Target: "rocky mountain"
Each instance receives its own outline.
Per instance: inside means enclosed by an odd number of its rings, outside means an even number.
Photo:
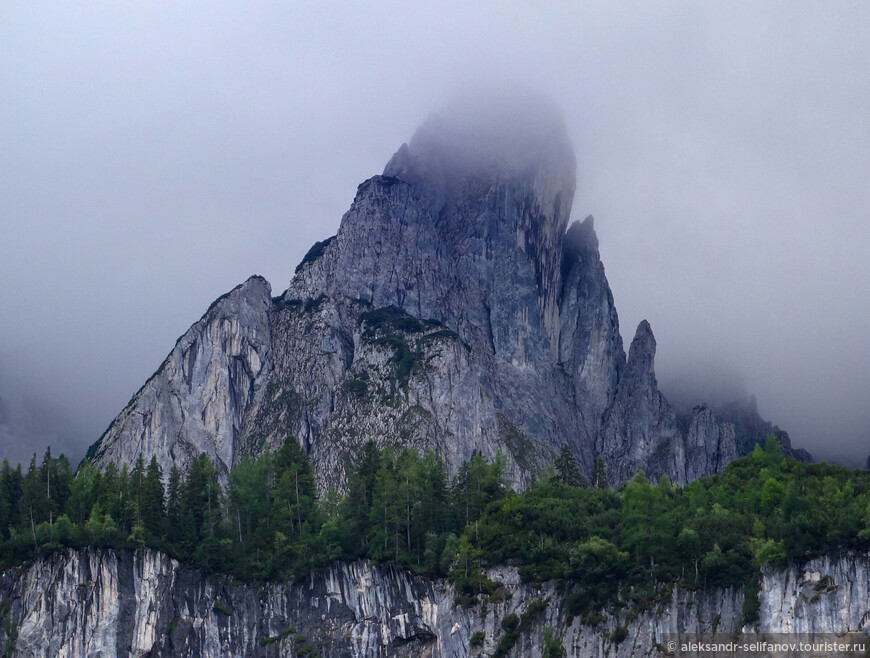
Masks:
[[[490,458],[500,451],[507,456],[512,483],[521,488],[567,443],[587,476],[599,455],[605,459],[611,484],[618,484],[642,467],[654,479],[664,474],[679,484],[715,472],[766,436],[768,426],[759,418],[715,413],[702,405],[682,419],[659,391],[654,370],[655,340],[648,322],[641,322],[626,359],[614,302],[599,255],[592,217],[568,227],[575,187],[575,158],[558,114],[536,108],[530,123],[528,106],[510,104],[483,114],[453,108],[428,120],[378,175],[362,183],[335,236],[314,244],[296,270],[288,288],[274,299],[268,282],[254,276],[222,297],[188,331],[88,453],[96,464],[133,462],[139,453],[156,455],[165,472],[174,464],[183,468],[197,453],[208,452],[223,473],[243,455],[255,455],[293,434],[309,452],[321,487],[341,486],[364,441],[437,451],[453,472],[476,451]]]
[[[726,639],[736,632],[846,635],[849,631],[867,633],[870,614],[870,557],[862,553],[823,557],[780,571],[765,569],[758,593],[758,620],[744,626],[742,590],[673,591],[668,600],[646,609],[615,611],[593,626],[566,614],[566,599],[551,582],[537,588],[521,582],[514,568],[495,569],[487,575],[503,585],[502,600],[467,610],[455,605],[452,586],[365,562],[337,565],[297,583],[252,588],[205,578],[162,554],[150,550],[119,552],[84,548],[41,558],[19,569],[4,572],[0,578],[0,647],[26,658],[117,655],[148,656],[347,656],[467,657],[492,654],[503,632],[502,622],[511,614],[528,619],[509,656],[541,656],[548,627],[569,656],[599,657],[662,656],[668,633],[721,633]]]

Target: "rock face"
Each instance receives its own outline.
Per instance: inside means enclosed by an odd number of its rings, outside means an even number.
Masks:
[[[510,656],[541,656],[545,627],[551,627],[570,657],[663,655],[656,648],[664,633],[728,633],[751,630],[774,633],[826,633],[867,632],[870,615],[870,556],[859,554],[820,558],[784,571],[765,571],[759,593],[760,617],[751,627],[742,628],[743,592],[734,590],[674,591],[669,601],[653,609],[606,617],[597,627],[566,618],[563,598],[549,583],[538,589],[520,583],[514,569],[493,570],[488,576],[504,584],[506,601],[467,610],[453,605],[454,592],[448,584],[361,562],[335,566],[297,583],[250,588],[203,578],[156,551],[118,552],[93,549],[73,550],[43,558],[0,575],[0,598],[8,603],[0,612],[0,645],[14,646],[14,655],[23,657],[124,656],[168,655],[192,657],[309,655],[328,657],[429,656],[463,657],[491,654],[502,632],[501,621],[511,613],[523,614],[533,601],[547,601],[546,608],[519,638]],[[618,644],[608,640],[621,622],[627,630],[624,640]],[[470,647],[470,640],[475,633],[483,633],[482,645]]]
[[[121,464],[129,461],[130,455],[159,455],[165,468],[174,463],[183,466],[200,453],[205,451],[225,473],[239,449],[236,441],[244,432],[250,409],[269,359],[271,336],[269,317],[271,302],[269,283],[259,277],[253,277],[213,303],[204,316],[183,335],[158,369],[134,396],[103,436],[112,438],[93,446],[89,454],[101,463],[112,461]]]
[[[791,457],[807,463],[812,462],[812,456],[806,450],[793,448],[788,433],[759,416],[754,396],[750,396],[748,400],[738,400],[716,407],[714,411],[719,419],[731,424],[734,428],[738,454],[748,454],[759,441],[758,437],[773,435],[777,438],[785,453]]]
[[[504,452],[514,486],[523,487],[567,443],[588,476],[598,456],[604,456],[612,485],[627,479],[639,468],[680,483],[715,471],[765,437],[763,424],[742,422],[743,434],[703,408],[685,422],[659,393],[653,367],[655,341],[648,323],[641,323],[626,360],[613,299],[599,255],[592,217],[567,229],[575,187],[575,159],[558,114],[534,109],[535,121],[524,120],[531,108],[507,104],[484,114],[453,109],[431,119],[392,157],[383,174],[362,183],[335,236],[312,246],[285,292],[273,299],[268,283],[256,276],[222,297],[179,341],[156,374],[139,391],[88,453],[97,464],[133,462],[140,453],[156,455],[165,472],[174,464],[183,469],[198,452],[208,452],[224,474],[242,455],[256,455],[294,435],[310,454],[321,488],[340,487],[365,440],[438,452],[452,473],[476,451],[487,457]]]

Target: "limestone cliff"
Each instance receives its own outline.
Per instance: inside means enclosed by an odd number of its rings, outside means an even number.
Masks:
[[[502,633],[501,622],[510,613],[524,614],[536,600],[547,604],[518,639],[509,656],[541,656],[545,628],[550,627],[570,656],[596,657],[661,656],[659,645],[664,633],[759,631],[763,632],[843,634],[850,631],[867,632],[870,615],[870,556],[859,554],[821,557],[783,571],[766,570],[761,583],[759,620],[743,628],[741,590],[673,591],[668,601],[648,610],[622,610],[591,627],[567,616],[564,599],[550,583],[537,588],[519,582],[515,569],[492,570],[489,576],[503,584],[504,599],[466,610],[454,606],[454,592],[448,583],[420,578],[404,572],[363,562],[340,565],[312,574],[298,583],[253,588],[202,577],[155,551],[117,552],[93,549],[73,550],[38,559],[28,565],[0,575],[0,643],[24,658],[168,655],[193,658],[227,656],[417,657],[432,656],[461,657],[491,654]],[[618,625],[626,628],[619,644],[612,640]],[[471,647],[471,638],[477,634],[481,644]]]

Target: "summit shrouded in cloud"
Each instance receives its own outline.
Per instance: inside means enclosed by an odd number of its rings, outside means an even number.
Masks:
[[[0,242],[0,395],[11,404],[35,392],[58,403],[61,432],[81,455],[165,355],[167,348],[211,300],[254,272],[285,283],[312,243],[334,234],[359,182],[378,170],[451,91],[498,79],[536,87],[555,99],[578,157],[574,220],[592,214],[628,345],[640,320],[649,318],[657,339],[660,380],[696,379],[708,355],[737,369],[761,410],[817,456],[863,466],[870,434],[870,354],[868,350],[870,281],[864,271],[870,231],[865,212],[870,205],[870,134],[867,127],[870,9],[859,4],[825,7],[736,3],[646,7],[585,4],[548,10],[442,4],[423,13],[415,6],[320,5],[127,6],[108,12],[95,6],[67,5],[46,12],[31,4],[4,7],[0,24],[0,191],[3,238]],[[34,429],[15,436],[24,447],[9,456],[44,451],[48,435]]]
[[[442,168],[444,175],[453,175],[458,178],[489,171],[518,172],[532,168],[547,168],[550,176],[561,176],[572,181],[575,177],[576,161],[563,116],[553,100],[533,90],[520,88],[497,89],[474,89],[456,95],[450,102],[430,115],[415,132],[408,146],[408,154],[413,160]]]
[[[287,290],[275,298],[265,278],[254,276],[217,299],[184,336],[87,453],[95,464],[132,463],[138,454],[154,454],[162,469],[185,468],[199,453],[207,453],[223,476],[246,455],[255,457],[294,436],[310,455],[320,489],[342,488],[365,443],[437,454],[451,476],[473,455],[505,456],[510,484],[525,489],[560,452],[572,453],[581,472],[591,478],[596,460],[603,459],[610,484],[619,485],[639,470],[680,484],[714,473],[764,440],[771,430],[753,408],[726,418],[704,406],[680,415],[659,390],[655,372],[656,343],[650,323],[642,320],[626,356],[613,296],[606,278],[591,217],[567,230],[575,188],[573,148],[555,115],[540,116],[491,99],[492,108],[452,110],[426,122],[392,158],[383,172],[362,182],[335,235],[314,244],[299,264]],[[780,434],[784,451],[791,452],[787,435]]]

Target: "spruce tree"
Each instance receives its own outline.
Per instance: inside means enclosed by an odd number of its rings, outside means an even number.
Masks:
[[[144,459],[141,451],[138,456],[133,470],[130,474],[130,481],[129,504],[132,511],[130,521],[132,526],[137,526],[142,525],[143,492],[145,481],[145,470]]]
[[[8,462],[5,458],[0,469],[0,505],[0,539],[9,537],[9,528],[18,524],[20,518],[19,511],[19,504],[22,494],[22,476],[20,464],[13,470]]]
[[[99,498],[102,476],[101,472],[97,469],[86,459],[79,467],[77,474],[70,483],[70,494],[65,506],[65,512],[75,524],[83,525],[90,516],[91,510]]]
[[[164,528],[166,516],[162,475],[162,470],[157,461],[155,456],[152,456],[142,482],[142,490],[139,497],[140,515],[143,527],[147,536],[152,539],[162,538],[164,534]]]
[[[179,504],[181,492],[181,478],[179,469],[174,463],[170,470],[166,493],[167,536],[167,540],[171,546],[176,546],[181,538],[181,514]]]
[[[374,498],[375,482],[380,460],[380,452],[373,441],[369,441],[363,446],[362,453],[356,461],[357,467],[348,478],[348,494],[345,499],[343,516],[345,520],[342,532],[343,536],[342,543],[346,554],[353,557],[360,557],[365,554],[371,538],[371,510]]]
[[[593,480],[592,485],[597,488],[607,488],[606,464],[600,455],[596,460],[593,475]]]
[[[577,461],[567,444],[565,444],[562,449],[554,464],[559,481],[570,486],[577,486],[584,487],[589,485],[580,471]]]
[[[41,479],[40,469],[36,466],[36,454],[32,458],[27,472],[22,481],[22,492],[21,503],[19,507],[20,521],[22,527],[27,528],[32,539],[34,546],[38,545],[35,528],[38,524],[48,520],[47,507],[47,500],[45,496],[45,486]]]

